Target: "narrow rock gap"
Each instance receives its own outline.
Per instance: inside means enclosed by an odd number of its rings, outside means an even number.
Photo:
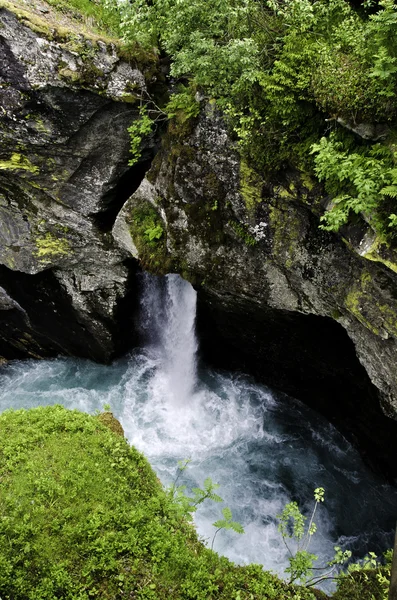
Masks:
[[[154,156],[154,152],[148,150],[142,160],[128,169],[118,180],[113,188],[103,197],[103,201],[108,207],[106,210],[95,214],[93,217],[97,225],[102,232],[107,232],[111,230],[113,226],[117,216],[124,204],[128,199],[138,188],[150,167]]]

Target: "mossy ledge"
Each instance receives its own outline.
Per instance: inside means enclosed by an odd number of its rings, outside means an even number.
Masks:
[[[6,411],[0,417],[0,511],[0,594],[3,600],[49,599],[60,598],[68,600],[135,598],[140,599],[254,599],[277,598],[285,600],[296,598],[303,600],[315,597],[308,590],[287,585],[258,565],[239,567],[203,546],[191,524],[160,484],[145,458],[121,437],[102,424],[98,418],[57,406],[26,410]]]

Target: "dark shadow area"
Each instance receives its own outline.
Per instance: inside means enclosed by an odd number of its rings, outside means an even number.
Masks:
[[[0,287],[6,291],[7,296],[0,297],[0,355],[7,359],[46,358],[61,355],[82,357],[106,364],[129,349],[134,341],[134,314],[137,297],[135,272],[139,268],[136,260],[130,260],[127,265],[129,272],[127,284],[128,292],[119,302],[114,319],[107,318],[99,307],[96,311],[95,296],[87,297],[90,307],[90,311],[79,310],[74,307],[72,299],[50,269],[34,275],[12,271],[0,265]]]
[[[104,211],[93,215],[96,223],[103,232],[110,231],[113,226],[118,214],[125,203],[128,199],[138,188],[144,178],[146,173],[149,169],[154,156],[154,152],[147,150],[141,161],[128,169],[118,180],[115,186],[103,197],[103,202],[109,207]]]
[[[124,264],[127,268],[129,273],[127,283],[127,293],[119,300],[115,317],[115,321],[117,325],[116,337],[117,343],[117,356],[121,355],[140,345],[139,315],[140,311],[141,285],[141,276],[142,270],[139,264],[134,258],[124,260]]]
[[[341,325],[329,318],[277,310],[260,308],[248,301],[215,297],[199,290],[197,325],[202,359],[214,366],[231,370],[237,370],[254,375],[258,380],[273,388],[299,399],[323,415],[343,433],[360,451],[365,461],[376,471],[391,480],[397,477],[397,422],[386,417],[380,407],[378,393],[356,355],[354,345]]]
[[[0,351],[5,358],[24,358],[28,357],[41,358],[55,356],[60,354],[84,357],[101,361],[108,361],[110,348],[101,343],[100,324],[92,323],[84,319],[82,313],[75,310],[71,303],[71,299],[52,272],[48,270],[32,275],[12,271],[1,265],[0,270],[0,286],[4,288],[15,303],[13,310],[0,310]]]

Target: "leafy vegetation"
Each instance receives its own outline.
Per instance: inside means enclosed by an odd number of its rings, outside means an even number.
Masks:
[[[366,1],[357,9],[346,0],[209,0],[204,4],[199,0],[134,0],[118,3],[114,0],[101,0],[108,9],[118,9],[124,40],[137,40],[148,48],[153,48],[172,57],[171,76],[182,84],[182,96],[175,94],[164,111],[171,118],[175,118],[175,106],[179,106],[179,114],[194,115],[197,108],[194,103],[196,92],[213,102],[223,111],[237,140],[244,163],[264,174],[273,174],[288,165],[302,170],[316,172],[323,181],[334,200],[322,224],[324,228],[336,230],[356,214],[362,215],[384,237],[390,236],[396,220],[392,201],[396,196],[393,170],[395,166],[394,125],[397,114],[397,7],[393,0]],[[346,176],[335,183],[338,161]],[[361,175],[356,178],[352,172],[357,167]],[[344,136],[339,132],[352,132]]]
[[[306,518],[301,512],[296,502],[291,502],[287,504],[282,512],[278,517],[279,521],[279,531],[288,550],[289,554],[289,560],[290,566],[285,570],[289,575],[289,583],[299,581],[309,587],[317,584],[326,579],[334,578],[336,567],[346,562],[351,556],[351,551],[342,551],[340,547],[335,546],[335,556],[333,560],[324,567],[314,567],[314,564],[318,557],[308,551],[312,536],[317,529],[314,519],[319,504],[324,502],[324,488],[320,487],[314,490],[314,495],[315,503],[306,529],[305,524]],[[296,542],[296,551],[293,552],[287,540],[292,539]],[[314,574],[314,570],[321,573]]]
[[[167,248],[166,247],[166,237],[161,218],[155,208],[149,202],[143,202],[132,209],[128,220],[131,233],[138,250],[140,258],[144,266],[149,267],[153,270],[159,272],[166,267]]]
[[[388,550],[384,555],[384,561],[380,561],[376,555],[372,552],[359,563],[349,565],[347,572],[341,574],[338,579],[338,585],[337,590],[333,597],[334,600],[388,600],[388,596],[393,550]]]
[[[0,417],[0,593],[2,600],[74,600],[134,598],[140,600],[220,600],[309,599],[313,596],[308,590],[287,585],[258,565],[239,567],[207,548],[199,541],[192,525],[189,511],[181,511],[181,506],[160,484],[144,457],[127,443],[125,439],[102,424],[100,418],[54,406],[28,410],[6,411]],[[201,499],[210,486],[209,482],[197,496]],[[225,520],[229,521],[229,514],[224,514]]]
[[[284,583],[258,565],[239,567],[204,546],[197,537],[191,522],[194,510],[207,499],[220,500],[214,483],[209,479],[188,498],[176,481],[170,490],[164,490],[144,457],[126,442],[121,428],[109,412],[94,416],[53,406],[28,410],[6,411],[0,415],[0,593],[2,600],[74,600],[134,598],[140,600],[307,600],[327,597],[322,592]],[[382,600],[388,581],[389,566],[381,567],[373,554],[361,565],[352,567],[340,578],[335,600]],[[231,511],[226,508],[214,526],[242,532],[241,525],[232,521]],[[289,517],[294,515],[296,532],[302,540],[303,521],[295,509],[288,509]],[[282,531],[287,532],[287,521],[282,519]],[[321,502],[321,490],[316,490],[317,502]],[[313,533],[313,512],[308,531]]]
[[[223,499],[214,491],[219,488],[219,484],[214,483],[211,478],[206,478],[203,488],[192,488],[193,497],[186,495],[186,486],[183,485],[179,486],[176,485],[181,473],[186,469],[190,459],[184,461],[179,461],[177,476],[173,484],[170,489],[171,498],[181,505],[182,514],[192,514],[196,511],[198,506],[208,499],[218,503],[223,502]],[[212,524],[216,528],[211,545],[212,550],[218,532],[222,530],[230,530],[243,535],[244,530],[241,524],[232,520],[232,511],[227,506],[222,509],[223,519],[220,519]]]
[[[315,171],[320,180],[325,182],[326,188],[333,198],[332,209],[320,218],[323,222],[322,229],[337,231],[340,226],[348,222],[350,213],[361,214],[377,229],[381,232],[383,225],[380,215],[382,201],[384,197],[397,198],[397,169],[395,165],[395,154],[388,148],[378,143],[368,147],[359,147],[349,151],[343,141],[338,141],[337,136],[331,134],[328,139],[324,137],[319,144],[313,145],[312,153],[316,154],[315,163]],[[394,215],[389,215],[389,219]]]

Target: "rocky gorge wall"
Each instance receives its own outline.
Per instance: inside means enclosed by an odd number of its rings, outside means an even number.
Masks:
[[[122,301],[130,295],[132,268],[126,264],[126,255],[115,247],[109,232],[118,209],[139,183],[153,150],[150,140],[140,163],[134,168],[128,167],[129,139],[127,129],[137,114],[135,94],[142,93],[155,78],[156,65],[154,57],[140,54],[139,69],[134,55],[124,58],[114,42],[81,32],[75,23],[70,22],[61,27],[56,22],[52,23],[50,9],[24,11],[9,3],[0,10],[0,222],[0,354],[6,358],[51,356],[60,353],[86,356],[95,360],[106,361],[126,347],[125,326],[119,326],[124,313],[126,319],[132,307],[126,305],[123,313]]]
[[[397,331],[397,268],[392,251],[381,244],[364,222],[340,236],[319,230],[319,215],[328,201],[319,185],[304,173],[289,171],[268,182],[241,160],[219,114],[203,101],[200,117],[182,128],[171,127],[145,178],[145,173],[156,151],[156,140],[147,138],[140,164],[128,167],[129,143],[127,128],[137,115],[136,97],[161,78],[155,58],[145,55],[124,57],[114,42],[47,24],[40,15],[13,10],[7,2],[0,11],[0,356],[6,359],[70,354],[107,362],[134,343],[131,319],[137,296],[135,275],[141,266],[157,273],[178,272],[195,284],[199,298],[198,323],[203,357],[220,366],[248,371],[267,383],[307,402],[319,410],[355,441],[374,466],[391,477],[396,477],[397,423],[396,335]]]
[[[392,261],[387,266],[380,256],[363,257],[371,231],[344,231],[345,238],[320,230],[318,216],[322,194],[321,188],[302,173],[286,171],[278,181],[266,182],[240,160],[220,115],[209,105],[204,105],[201,115],[188,134],[167,136],[146,177],[116,218],[113,234],[120,246],[151,268],[159,265],[182,274],[196,286],[199,296],[198,326],[204,356],[219,366],[250,372],[268,384],[303,400],[324,414],[361,447],[368,460],[383,471],[395,477],[396,433],[396,308],[397,277]],[[156,211],[157,218],[151,217],[163,230],[163,237],[149,247],[137,228],[141,215]]]

